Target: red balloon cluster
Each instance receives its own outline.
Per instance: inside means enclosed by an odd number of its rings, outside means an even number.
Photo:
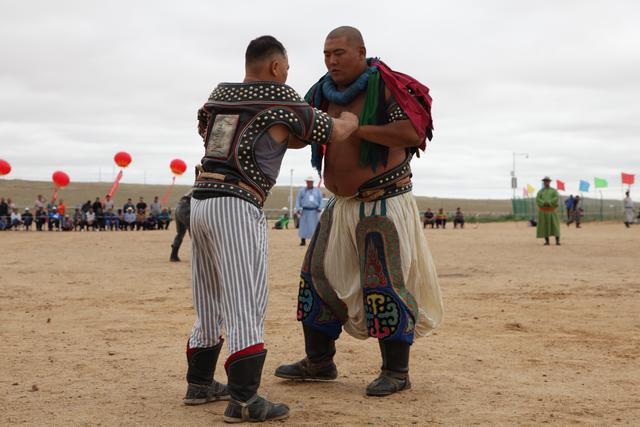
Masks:
[[[64,172],[60,171],[55,171],[52,176],[52,180],[55,186],[59,188],[63,188],[67,186],[68,185],[70,181],[70,177]]]
[[[125,168],[131,163],[132,159],[131,155],[126,152],[122,151],[115,154],[114,159],[115,163],[120,167]]]
[[[187,166],[185,162],[183,160],[179,159],[175,159],[170,162],[170,168],[172,172],[176,175],[182,175],[186,170]]]
[[[0,159],[0,176],[3,176],[9,174],[11,171],[11,166],[7,161]]]

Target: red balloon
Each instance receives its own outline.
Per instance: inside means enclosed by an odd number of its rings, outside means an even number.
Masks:
[[[182,175],[186,170],[187,166],[185,162],[183,160],[179,159],[175,159],[170,162],[170,167],[172,171],[175,175]]]
[[[125,168],[131,163],[132,159],[131,155],[126,152],[122,151],[115,154],[114,159],[115,163],[119,166],[123,168]]]
[[[9,174],[11,171],[11,166],[7,161],[0,159],[0,176],[3,176]]]
[[[60,171],[55,171],[52,176],[52,180],[55,185],[60,188],[66,187],[69,184],[70,180],[69,176],[64,172]]]

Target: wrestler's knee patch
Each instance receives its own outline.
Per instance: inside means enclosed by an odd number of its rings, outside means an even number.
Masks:
[[[360,256],[361,278],[367,327],[369,336],[384,340],[405,342],[411,344],[414,338],[415,322],[418,311],[415,299],[411,293],[405,288],[401,264],[398,236],[395,226],[391,220],[383,216],[371,216],[361,220],[357,228],[358,249]]]
[[[297,308],[297,320],[302,322],[306,326],[310,327],[324,333],[333,339],[338,339],[342,329],[342,325],[340,321],[327,304],[320,298],[313,285],[310,275],[302,273],[300,279]]]

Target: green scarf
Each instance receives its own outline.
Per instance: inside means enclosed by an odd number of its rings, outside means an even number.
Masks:
[[[365,98],[365,102],[359,120],[359,125],[377,125],[378,115],[380,88],[380,72],[377,70],[370,72]],[[360,144],[359,161],[360,166],[364,167],[371,166],[374,171],[381,159],[380,145],[363,139]]]

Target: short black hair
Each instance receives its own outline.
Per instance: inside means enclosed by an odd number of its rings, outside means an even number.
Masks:
[[[249,44],[246,50],[245,59],[246,65],[250,65],[269,58],[274,54],[279,54],[286,55],[286,51],[283,45],[273,36],[265,35],[252,40]]]

